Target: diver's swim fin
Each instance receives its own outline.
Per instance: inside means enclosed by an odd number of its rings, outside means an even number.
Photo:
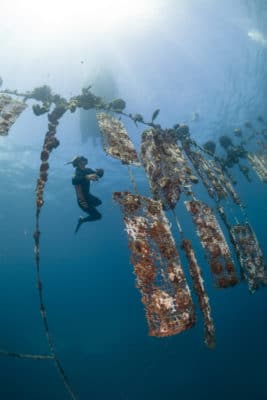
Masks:
[[[77,225],[75,231],[75,233],[77,233],[80,227],[84,221],[82,217],[79,217]]]

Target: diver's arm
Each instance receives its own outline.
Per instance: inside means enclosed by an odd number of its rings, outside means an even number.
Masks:
[[[100,168],[96,168],[95,170],[88,168],[87,167],[85,171],[87,176],[88,175],[94,174],[98,176],[100,178],[102,178],[104,174],[104,169]]]
[[[85,175],[85,179],[89,181],[97,181],[99,178],[97,174],[94,173],[92,174]]]
[[[104,170],[100,168],[99,169],[93,170],[90,169],[86,175],[87,176],[85,176],[87,180],[91,180],[96,181],[100,178],[102,178],[104,174]]]
[[[96,172],[89,168],[84,169],[86,170],[76,170],[75,174],[72,180],[72,184],[74,185],[78,185],[81,184],[87,180],[89,180],[85,177],[88,175],[94,174]]]

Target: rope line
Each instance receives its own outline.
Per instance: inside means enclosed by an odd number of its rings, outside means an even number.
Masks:
[[[56,354],[53,340],[50,331],[47,316],[46,309],[44,304],[43,295],[42,284],[40,274],[40,233],[39,226],[40,208],[37,208],[36,215],[36,228],[33,236],[35,244],[34,248],[36,269],[37,289],[38,289],[40,310],[41,315],[44,326],[45,333],[51,355],[51,357],[54,361],[57,370],[63,382],[65,387],[69,394],[72,400],[78,400],[77,396],[75,395],[68,378],[60,361]]]
[[[174,209],[172,209],[173,214],[176,224],[176,225],[181,236],[183,239],[183,231],[177,216],[176,210]]]
[[[138,190],[136,182],[132,171],[129,165],[128,166],[128,171],[131,183],[132,183],[133,189],[136,195],[138,195]]]
[[[26,359],[43,360],[54,360],[54,356],[50,355],[28,354],[12,352],[7,351],[3,350],[0,350],[0,356],[4,356],[16,358],[22,359]]]

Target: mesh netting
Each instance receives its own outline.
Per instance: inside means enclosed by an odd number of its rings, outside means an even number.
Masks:
[[[195,201],[186,201],[185,204],[187,209],[192,215],[193,220],[196,226],[198,236],[199,236],[201,243],[206,252],[208,262],[210,266],[215,287],[225,288],[229,286],[235,285],[238,281],[236,273],[228,245],[217,220],[211,208],[210,208],[203,202],[193,200]]]
[[[266,154],[260,153],[252,154],[254,153],[248,153],[247,157],[252,167],[256,173],[263,182],[267,182],[267,158]]]
[[[183,155],[173,138],[173,137],[167,133],[169,132],[151,128],[143,132],[142,136],[141,155],[141,159],[150,182],[150,186],[154,199],[160,200],[166,209],[173,209],[179,199],[181,191],[180,186],[188,184],[192,182],[197,182],[197,178],[194,176]]]
[[[195,322],[195,314],[189,287],[186,282],[174,241],[166,218],[163,212],[160,202],[141,196],[131,194],[127,192],[115,192],[112,197],[119,203],[122,210],[125,225],[129,241],[129,245],[131,252],[131,258],[136,276],[136,282],[142,296],[142,301],[146,310],[146,316],[149,327],[149,334],[153,336],[167,336],[176,334],[193,326]]]
[[[240,200],[234,189],[229,181],[225,176],[220,166],[213,160],[206,160],[203,156],[200,151],[193,149],[187,145],[184,148],[187,155],[200,177],[210,196],[216,200],[226,199],[230,194],[232,198],[236,204],[240,204]]]
[[[190,241],[185,239],[184,239],[181,246],[184,250],[189,264],[189,269],[190,273],[193,283],[195,291],[197,295],[199,304],[203,317],[205,330],[204,334],[205,338],[205,342],[208,347],[213,348],[215,345],[215,329],[212,317],[211,316],[211,310],[208,296],[205,289],[201,271],[196,259],[195,254]]]
[[[231,228],[231,232],[234,244],[243,273],[248,282],[250,292],[254,292],[262,285],[266,285],[267,283],[266,266],[264,262],[264,258],[255,234],[251,226],[247,223],[245,224],[240,224],[236,225]]]
[[[97,113],[97,118],[103,142],[103,146],[106,153],[111,156],[115,158],[120,159],[123,164],[133,164],[138,166],[140,165],[137,153],[131,140],[128,135],[126,130],[122,123],[117,119],[108,114],[104,113]]]
[[[241,201],[238,195],[234,189],[232,184],[229,180],[225,175],[220,165],[214,160],[208,160],[207,162],[207,166],[208,166],[210,171],[213,171],[213,176],[215,176],[220,185],[220,186],[224,187],[227,192],[227,195],[230,195],[235,203],[239,205],[241,204]]]
[[[0,94],[0,136],[4,136],[8,135],[9,130],[21,113],[27,106],[27,104],[25,103],[12,98],[11,96],[3,94]]]

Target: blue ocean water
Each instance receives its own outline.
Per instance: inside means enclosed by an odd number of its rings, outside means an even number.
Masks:
[[[216,328],[216,349],[210,350],[203,344],[203,326],[200,312],[194,328],[175,336],[161,339],[149,337],[143,306],[135,282],[126,235],[119,208],[112,200],[113,191],[132,190],[127,168],[104,154],[93,114],[77,113],[64,115],[60,122],[57,135],[61,145],[51,154],[49,177],[40,222],[41,276],[48,319],[57,353],[79,399],[172,400],[179,398],[188,400],[195,399],[265,399],[267,395],[266,371],[267,289],[262,289],[251,296],[245,283],[226,290],[214,289],[209,271],[190,218],[181,203],[176,210],[185,231],[193,240],[202,270]],[[15,0],[12,12],[5,0],[2,12],[0,74],[6,87],[23,91],[45,84],[65,97],[78,94],[85,83],[108,76],[107,84],[98,87],[100,92],[125,98],[128,112],[141,112],[148,120],[156,107],[161,109],[158,120],[165,128],[183,122],[188,123],[193,137],[201,144],[210,139],[215,140],[250,120],[256,127],[259,114],[267,121],[267,84],[266,80],[267,38],[267,6],[265,1],[228,0],[220,3],[209,0],[169,1],[159,4],[158,14],[151,9],[145,19],[147,25],[137,19],[99,40],[99,32],[87,32],[84,26],[80,34],[74,30],[50,35],[53,26],[47,27],[47,37],[37,25],[34,32],[23,23],[23,13]],[[38,117],[33,115],[30,105],[13,126],[8,136],[0,138],[0,238],[0,314],[1,318],[0,349],[21,353],[48,354],[48,349],[39,310],[34,261],[35,186],[39,169],[39,156],[47,126],[46,115]],[[4,400],[29,399],[69,399],[68,394],[52,362],[25,360],[3,357],[0,361],[0,398]],[[82,226],[78,234],[73,234],[79,213],[71,180],[73,168],[63,164],[77,154],[88,156],[90,168],[105,168],[103,180],[92,184],[92,193],[102,199],[102,220]],[[234,173],[238,180],[237,190],[247,207],[247,213],[266,258],[265,224],[267,215],[266,188],[253,172],[251,184],[235,168]],[[132,167],[140,194],[149,195],[149,186],[143,170]],[[125,120],[125,124],[134,143],[139,149],[142,127]],[[213,205],[200,183],[195,191],[201,199]],[[192,286],[186,263],[181,254],[188,283]],[[173,223],[173,233],[178,246],[180,240]],[[192,120],[196,111],[199,115],[199,121]],[[86,137],[83,129],[91,127]]]

